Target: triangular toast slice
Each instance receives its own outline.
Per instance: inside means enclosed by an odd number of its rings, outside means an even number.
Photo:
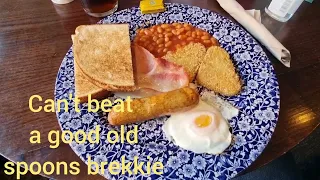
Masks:
[[[73,52],[75,60],[78,66],[89,79],[92,83],[97,85],[102,88],[110,91],[122,89],[134,89],[134,82],[131,51],[129,32],[129,24],[109,24],[107,25],[83,25],[76,28],[75,35],[72,35],[73,45]]]
[[[75,81],[75,96],[79,99],[81,103],[87,102],[88,98],[88,95],[91,94],[91,98],[94,99],[102,99],[108,96],[111,93],[106,90],[92,83],[86,76],[81,70],[75,62],[74,64],[74,69],[75,75],[74,73]]]

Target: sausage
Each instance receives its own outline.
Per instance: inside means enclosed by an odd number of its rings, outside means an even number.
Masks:
[[[113,107],[108,116],[108,120],[111,125],[121,125],[139,122],[159,117],[164,115],[168,115],[172,113],[180,111],[187,110],[193,107],[198,104],[199,100],[199,95],[196,90],[188,87],[183,88],[149,97],[131,100],[131,106],[132,112],[129,112],[126,107],[124,112],[115,112]],[[125,107],[127,106],[127,102],[125,102]]]

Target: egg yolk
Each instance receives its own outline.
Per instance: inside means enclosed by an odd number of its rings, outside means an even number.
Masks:
[[[198,116],[195,120],[195,124],[198,125],[196,126],[201,128],[209,126],[211,124],[212,120],[210,116],[206,115],[202,115]]]

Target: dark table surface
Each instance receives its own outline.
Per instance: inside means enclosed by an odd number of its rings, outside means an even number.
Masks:
[[[78,0],[66,5],[55,5],[49,0],[1,0],[0,5],[0,117],[0,153],[12,161],[25,161],[29,163],[37,161],[42,164],[47,161],[55,162],[62,161],[70,162],[75,161],[80,162],[81,166],[80,174],[76,176],[51,176],[60,179],[100,179],[102,176],[89,177],[86,173],[86,166],[67,144],[62,144],[56,149],[50,149],[47,135],[50,130],[60,130],[55,113],[47,113],[43,112],[33,113],[28,109],[28,101],[30,96],[36,94],[40,95],[45,99],[53,98],[55,80],[58,69],[65,54],[72,44],[70,36],[78,25],[95,23],[100,19],[91,17],[85,14]],[[292,52],[292,68],[286,68],[269,54],[275,68],[280,86],[281,100],[281,107],[279,120],[273,136],[265,150],[253,164],[246,171],[250,171],[260,167],[277,158],[291,149],[304,139],[319,125],[320,109],[320,53],[319,49],[320,43],[320,1],[315,1],[311,4],[304,2],[294,16],[286,23],[279,23],[266,17],[263,22],[268,29]],[[173,0],[165,2],[174,2],[194,5],[217,12],[225,16],[230,17],[226,12],[221,9],[215,0]],[[238,0],[245,9],[263,9],[271,1],[259,0]],[[31,130],[39,130],[41,134],[41,144],[30,144],[29,139]],[[119,9],[137,6],[139,1],[135,0],[120,0]]]

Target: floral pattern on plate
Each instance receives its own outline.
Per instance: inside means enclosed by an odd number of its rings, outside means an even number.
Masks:
[[[166,4],[166,12],[142,15],[139,8],[135,7],[117,12],[97,23],[130,23],[130,36],[132,40],[138,28],[164,23],[181,22],[189,23],[207,31],[219,40],[220,45],[227,50],[230,55],[243,83],[243,88],[240,94],[236,96],[223,98],[239,108],[240,112],[238,116],[228,121],[234,138],[230,147],[221,155],[198,154],[182,149],[167,140],[162,130],[163,122],[169,117],[163,117],[137,124],[138,128],[138,143],[132,145],[127,142],[110,144],[106,138],[109,130],[115,130],[120,132],[120,128],[111,126],[107,122],[107,113],[100,111],[96,113],[88,112],[87,104],[82,104],[80,113],[75,112],[73,101],[69,101],[69,112],[57,112],[57,117],[62,130],[69,130],[74,133],[79,130],[83,130],[87,133],[100,124],[100,143],[91,145],[87,140],[84,144],[79,144],[73,141],[70,145],[78,156],[87,163],[89,155],[93,161],[97,162],[108,161],[106,162],[116,161],[121,162],[121,156],[125,155],[130,162],[134,156],[139,156],[139,161],[148,162],[162,162],[164,166],[163,175],[154,174],[148,175],[131,175],[127,174],[111,175],[106,168],[104,175],[107,179],[192,179],[198,180],[203,179],[229,179],[248,167],[261,153],[269,141],[275,128],[279,113],[280,97],[278,83],[271,63],[263,50],[253,37],[240,26],[228,19],[216,13],[197,7],[179,4]],[[74,69],[72,47],[63,60],[56,79],[55,99],[68,99],[70,93],[74,94]],[[126,131],[133,129],[134,125],[125,126]],[[199,89],[206,92],[205,88]],[[111,101],[116,97],[110,97]]]

